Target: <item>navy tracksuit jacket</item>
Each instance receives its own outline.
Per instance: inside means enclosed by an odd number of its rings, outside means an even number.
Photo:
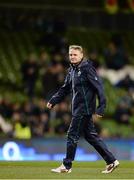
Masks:
[[[72,120],[68,131],[67,146],[67,152],[66,157],[63,162],[66,167],[69,168],[72,166],[72,161],[74,160],[77,144],[80,136],[83,131],[85,138],[98,152],[104,159],[108,165],[109,164],[112,163],[115,159],[111,152],[109,152],[106,146],[96,132],[92,119],[92,114],[95,113],[99,115],[103,115],[104,114],[104,110],[106,106],[106,100],[104,94],[103,86],[101,81],[97,74],[95,69],[92,65],[92,62],[88,60],[82,60],[80,64],[76,66],[72,65],[71,66],[66,77],[64,84],[54,96],[50,99],[49,104],[50,102],[53,106],[58,103],[62,101],[66,95],[72,92]],[[96,109],[96,96],[98,96],[98,106]]]

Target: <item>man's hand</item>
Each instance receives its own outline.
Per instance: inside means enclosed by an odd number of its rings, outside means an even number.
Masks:
[[[47,108],[50,109],[52,109],[52,103],[51,105],[48,101],[47,106]]]
[[[102,116],[97,114],[93,114],[92,117],[94,122],[97,122],[101,119],[99,118],[102,118]]]

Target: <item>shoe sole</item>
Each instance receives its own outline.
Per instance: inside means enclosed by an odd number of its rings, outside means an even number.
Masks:
[[[56,173],[71,173],[71,170],[58,172],[59,171],[51,170],[51,172]]]

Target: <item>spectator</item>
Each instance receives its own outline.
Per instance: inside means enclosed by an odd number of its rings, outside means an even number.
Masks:
[[[123,79],[128,75],[134,80],[134,71],[133,66],[129,65],[129,57],[125,50],[124,45],[122,39],[119,34],[115,34],[111,39],[108,45],[108,48],[105,49],[104,54],[104,59],[106,67],[102,67],[99,69],[99,73],[101,77],[106,78],[114,85],[116,85],[119,81]]]
[[[45,133],[50,131],[50,121],[49,123],[50,118],[50,114],[48,110],[49,109],[44,108],[46,107],[46,101],[44,99],[40,99],[38,105],[40,112],[40,117],[42,124],[43,128],[43,132],[45,132]]]
[[[117,123],[122,124],[127,124],[128,125],[129,124],[130,112],[128,106],[124,103],[126,102],[122,102],[119,104],[118,105],[116,109],[115,114],[114,116]]]
[[[98,53],[96,49],[93,49],[89,54],[89,59],[92,61],[95,68],[98,69],[100,66],[101,65],[99,60]]]
[[[114,116],[115,120],[119,123],[124,124],[129,124],[130,122],[130,118],[133,112],[134,103],[133,94],[134,91],[131,89],[130,89],[125,96],[121,97],[119,103],[118,102],[117,106]]]
[[[24,88],[24,90],[30,98],[33,98],[34,97],[35,85],[38,77],[38,73],[39,67],[38,63],[37,63],[35,54],[30,54],[27,60],[23,63],[21,67],[22,77]]]
[[[13,127],[11,123],[6,121],[0,114],[0,131],[4,132],[6,135],[11,136],[12,136],[13,131]]]
[[[31,137],[31,131],[29,125],[27,123],[24,119],[19,119],[19,120],[15,122],[14,127],[14,137],[20,139],[30,139]]]
[[[70,113],[66,113],[68,112],[64,113],[60,118],[60,121],[58,125],[55,126],[55,133],[59,134],[60,135],[65,135],[65,134],[68,130],[71,118]]]
[[[46,72],[42,77],[43,88],[43,92],[45,99],[49,99],[50,96],[58,89],[60,85],[58,79],[59,74],[62,72],[63,68],[61,64],[54,61],[53,61],[52,65],[49,67],[48,68]]]
[[[40,122],[42,129],[42,135],[44,135],[50,131],[49,117],[49,115],[47,111],[45,113],[45,111],[41,113],[40,114]]]
[[[50,66],[51,62],[50,63],[50,58],[47,52],[45,52],[47,51],[43,49],[40,53],[39,58],[40,74],[41,74],[41,75],[45,73],[47,68]]]
[[[0,114],[1,114],[3,118],[11,118],[13,112],[12,109],[12,103],[7,99],[1,99],[0,102]]]
[[[123,47],[123,43],[121,37],[118,35],[114,35],[111,39],[111,40],[108,45],[108,47],[105,51],[104,53],[105,63],[107,68],[110,69],[118,70],[122,68],[126,65],[128,64],[128,58],[125,51]]]
[[[124,88],[122,89],[128,90],[133,88],[134,90],[134,80],[131,79],[130,75],[127,74],[125,77],[118,82],[117,83],[115,86],[119,88]]]

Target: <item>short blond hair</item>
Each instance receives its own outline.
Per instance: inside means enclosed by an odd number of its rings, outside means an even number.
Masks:
[[[69,51],[71,49],[79,50],[82,54],[83,53],[83,49],[82,46],[76,45],[70,45],[69,47]]]

